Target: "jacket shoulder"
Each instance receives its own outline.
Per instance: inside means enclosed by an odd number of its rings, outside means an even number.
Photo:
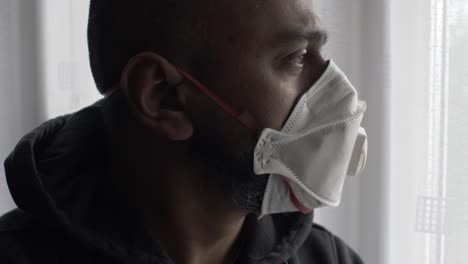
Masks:
[[[300,250],[301,259],[307,260],[303,263],[322,263],[345,264],[363,264],[363,262],[356,252],[352,249],[342,240],[323,227],[317,224],[313,224],[312,228],[305,242]]]
[[[20,210],[16,209],[4,215],[0,219],[0,263],[17,264],[32,264],[37,263],[37,259],[42,261],[39,263],[56,263],[53,258],[54,254],[51,254],[51,245],[50,236],[42,234],[40,230],[35,229],[26,215]]]

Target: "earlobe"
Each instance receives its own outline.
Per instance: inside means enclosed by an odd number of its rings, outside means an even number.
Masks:
[[[125,68],[122,74],[121,84],[124,95],[125,95],[134,115],[142,122],[144,126],[162,135],[168,139],[174,141],[181,141],[186,140],[192,136],[193,132],[193,126],[190,120],[184,111],[182,96],[179,93],[178,85],[183,79],[175,67],[160,56],[154,53],[147,52],[139,54],[131,59]]]

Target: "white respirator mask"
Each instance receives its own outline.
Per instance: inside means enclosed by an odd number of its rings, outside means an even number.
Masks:
[[[305,214],[318,207],[339,205],[346,176],[356,176],[361,174],[365,165],[367,156],[367,136],[365,131],[360,125],[367,105],[358,99],[358,93],[344,74],[331,60],[328,67],[319,79],[300,99],[282,129],[278,131],[267,128],[262,131],[254,151],[254,174],[259,175],[269,175],[261,207],[261,215],[292,212],[301,212]],[[179,68],[180,72],[204,93],[230,114],[251,130],[256,129],[249,118],[249,114],[237,112],[234,108],[227,104],[199,82]]]

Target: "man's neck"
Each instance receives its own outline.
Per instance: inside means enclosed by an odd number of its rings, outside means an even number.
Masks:
[[[159,241],[168,255],[177,263],[192,264],[205,263],[232,264],[241,243],[239,239],[246,215],[245,211],[236,208],[234,204],[219,193],[213,192],[212,188],[208,188],[208,183],[203,183],[204,179],[193,174],[189,175],[182,171],[174,171],[174,175],[169,172],[157,176],[166,178],[160,182],[164,188],[158,188],[157,195],[153,196],[154,202],[146,203],[145,218],[153,238]]]
[[[139,188],[139,183],[132,183],[135,189],[128,193],[133,193],[134,199],[152,238],[160,243],[166,253],[175,263],[188,264],[208,264],[212,263],[221,264],[229,264],[233,263],[241,243],[239,239],[247,212],[236,207],[227,196],[215,191],[201,178],[183,171],[162,170],[158,172],[152,172],[144,169],[144,165],[130,165],[122,160],[114,162],[114,175],[121,179],[129,176],[135,179],[154,179],[145,183]],[[127,161],[134,162],[141,160],[134,156]]]
[[[163,220],[157,218],[148,218],[152,237],[160,242],[166,253],[172,258],[175,263],[194,264],[209,263],[224,264],[229,264],[234,263],[236,257],[239,252],[242,243],[240,237],[241,230],[244,222],[243,218],[234,220],[225,218],[207,216],[203,217],[191,215],[189,211],[177,215],[170,216]]]

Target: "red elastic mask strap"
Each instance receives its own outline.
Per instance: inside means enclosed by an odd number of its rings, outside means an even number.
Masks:
[[[242,114],[215,94],[209,89],[196,79],[186,72],[180,68],[176,67],[179,72],[187,79],[195,85],[198,89],[212,100],[226,112],[232,116],[240,122],[245,126],[254,132],[258,132],[258,127],[254,123],[251,117],[249,117],[247,113]]]

